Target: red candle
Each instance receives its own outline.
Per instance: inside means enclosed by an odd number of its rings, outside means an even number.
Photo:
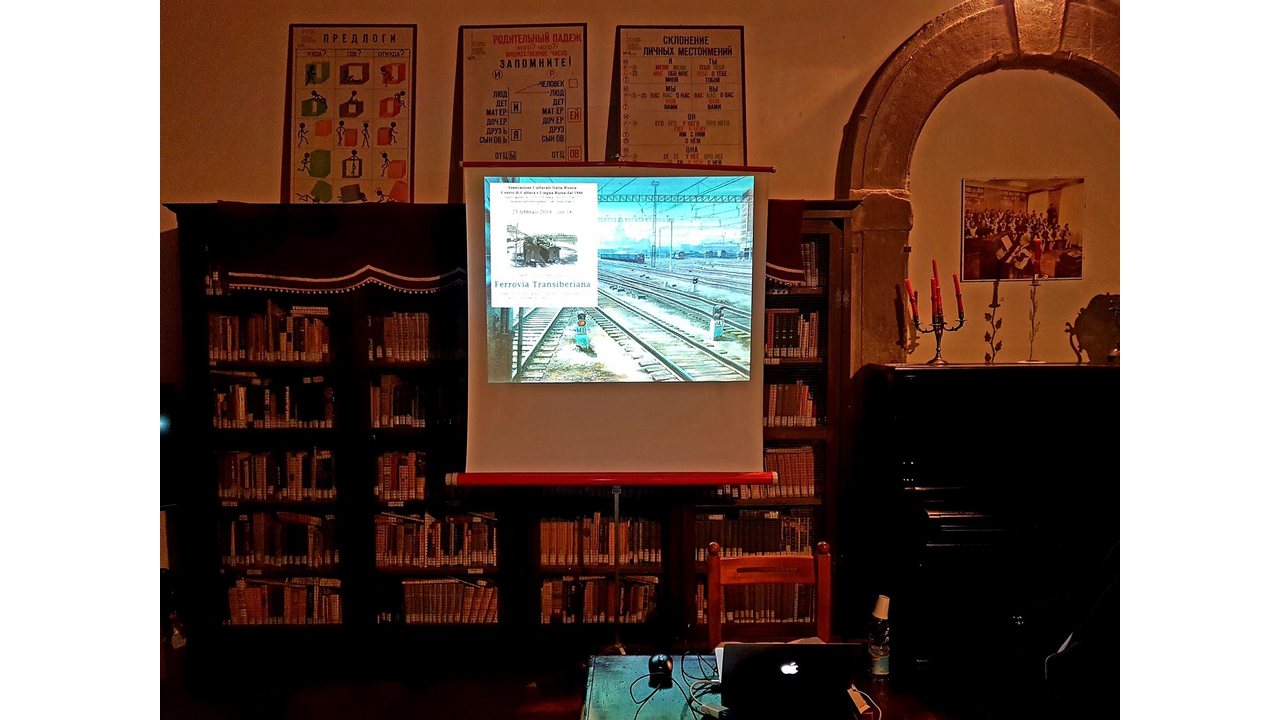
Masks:
[[[958,274],[953,273],[953,280],[955,288],[958,312],[962,315],[964,311],[960,284],[958,278]]]
[[[938,314],[938,302],[937,283],[936,279],[932,278],[930,279],[931,286],[931,318],[936,318]]]
[[[905,284],[914,319],[918,321],[918,307],[917,303],[918,295],[913,290],[909,279],[905,279]]]
[[[942,299],[940,288],[940,282],[937,262],[935,257],[932,261],[932,268],[933,272],[932,281],[932,291],[934,295],[934,317],[942,316],[943,312]]]

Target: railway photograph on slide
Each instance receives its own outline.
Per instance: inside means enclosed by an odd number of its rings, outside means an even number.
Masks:
[[[750,379],[755,178],[749,175],[692,176],[615,177],[486,177],[484,181],[487,338],[490,383],[741,382]]]

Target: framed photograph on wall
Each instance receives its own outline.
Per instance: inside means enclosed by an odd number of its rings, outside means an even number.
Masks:
[[[290,27],[281,202],[295,203],[413,202],[414,120],[416,76],[416,25],[328,25],[294,24]]]
[[[610,161],[721,165],[747,165],[744,35],[743,26],[672,26],[620,26],[616,28],[613,82],[606,159]]]
[[[966,281],[1033,280],[1038,274],[1041,280],[1070,280],[1082,278],[1085,234],[1085,179],[1081,177],[964,179],[962,185],[961,245],[962,269],[961,279]]]

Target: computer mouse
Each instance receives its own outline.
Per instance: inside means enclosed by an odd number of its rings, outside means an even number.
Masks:
[[[649,659],[648,664],[649,672],[652,680],[661,680],[671,678],[674,665],[673,659],[667,654],[660,653],[652,655]]]

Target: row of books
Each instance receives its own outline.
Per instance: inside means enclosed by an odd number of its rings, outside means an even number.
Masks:
[[[281,381],[260,377],[253,373],[231,373],[219,372],[214,375],[229,380],[224,389],[214,388],[212,425],[219,429],[265,429],[332,428],[334,419],[333,388],[325,385],[323,376],[305,377],[299,380]]]
[[[603,576],[568,577],[544,580],[541,591],[541,624],[612,623],[618,612],[619,601],[621,605],[621,623],[639,623],[647,621],[655,613],[659,586],[659,577],[649,575],[633,575],[622,578],[621,598],[612,580]]]
[[[381,501],[425,500],[426,486],[426,454],[420,451],[400,452],[383,452],[377,459],[377,484],[375,488],[375,496]]]
[[[329,328],[325,320],[329,314],[328,307],[296,306],[287,311],[268,300],[266,314],[252,314],[246,317],[208,312],[210,365],[222,361],[245,361],[262,363],[279,362],[300,362],[327,363],[330,358]]]
[[[721,623],[815,622],[815,608],[816,594],[814,586],[794,583],[784,584],[734,585],[722,586],[724,603],[721,614]],[[705,624],[709,615],[706,583],[699,582],[696,589],[697,605],[696,623]]]
[[[739,499],[811,498],[816,496],[817,490],[815,467],[815,454],[813,446],[801,446],[797,447],[771,447],[765,449],[764,460],[764,470],[778,473],[778,481],[776,485],[728,485],[718,488],[718,496]]]
[[[452,578],[430,578],[426,579],[407,579],[402,581],[403,597],[400,619],[404,624],[496,624],[498,620],[499,589],[488,581],[482,579],[472,583]],[[390,614],[384,613],[379,618],[380,622],[395,621]]]
[[[604,517],[598,512],[591,516],[572,519],[542,519],[540,526],[540,561],[543,566],[586,566],[611,565],[616,554],[619,563],[625,565],[662,563],[662,540],[661,523],[655,520],[624,518],[620,520],[619,535],[620,546],[615,544],[615,525],[612,517]]]
[[[802,316],[798,308],[772,308],[766,310],[765,358],[818,358],[820,353],[819,336],[819,312],[815,311]]]
[[[812,388],[804,381],[798,380],[789,384],[770,384],[766,386],[766,414],[763,421],[766,427],[817,427],[816,407]]]
[[[766,388],[766,413],[764,420],[764,427],[817,427],[816,407],[812,389],[803,380],[790,384],[769,384]]]
[[[427,427],[428,410],[443,407],[438,391],[431,391],[425,388],[409,384],[395,375],[382,375],[376,384],[370,384],[370,420],[372,428],[415,427]]]
[[[697,562],[706,562],[708,554],[708,545],[713,541],[721,544],[721,557],[737,557],[759,555],[812,555],[814,544],[813,532],[814,524],[813,510],[807,508],[797,508],[789,511],[765,510],[739,510],[737,519],[727,518],[725,513],[699,513],[695,518],[695,558]]]
[[[497,532],[495,516],[489,512],[457,516],[449,516],[442,522],[427,513],[407,515],[385,512],[375,517],[375,559],[377,567],[474,567],[493,566],[497,564]]]
[[[222,452],[217,454],[218,482],[219,497],[225,500],[298,501],[333,500],[336,496],[332,451],[313,449],[308,451],[288,451],[281,453]]]
[[[826,287],[828,283],[828,256],[829,247],[827,243],[821,243],[813,241],[807,241],[801,243],[801,251],[804,275],[803,286],[808,287]]]
[[[219,523],[219,538],[222,561],[225,566],[254,568],[271,567],[331,567],[339,561],[336,540],[336,521],[332,515],[318,516],[282,511],[245,514]]]
[[[429,327],[429,314],[424,312],[393,312],[388,316],[376,315],[367,316],[368,348],[368,359],[372,361],[381,361],[395,363],[406,363],[425,362],[430,358]]]
[[[764,447],[764,470],[778,474],[778,482],[772,486],[725,486],[717,488],[717,497],[731,497],[735,500],[770,500],[774,498],[817,497],[819,491],[813,445],[797,447]]]
[[[342,618],[340,580],[333,578],[308,578],[302,577],[283,580],[241,579],[228,589],[229,618],[225,623],[232,625],[280,625],[341,624]]]

